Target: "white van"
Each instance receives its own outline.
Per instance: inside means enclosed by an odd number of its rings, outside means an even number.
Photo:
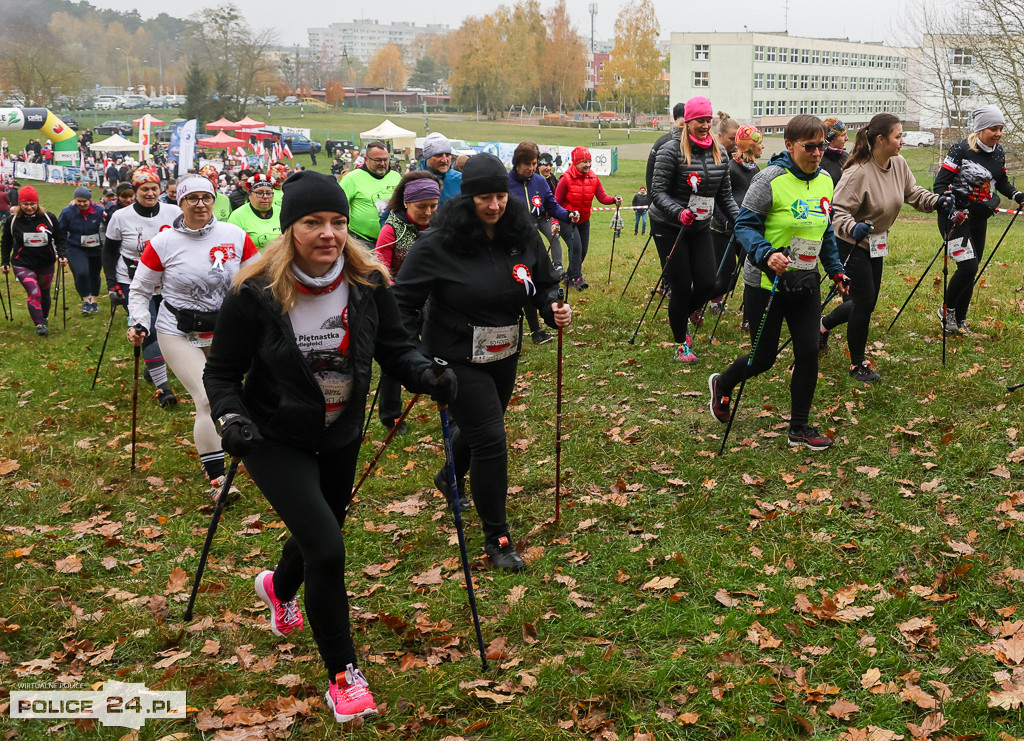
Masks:
[[[935,136],[933,133],[924,131],[905,131],[903,137],[904,145],[911,146],[917,146],[921,147],[934,146],[935,142]]]

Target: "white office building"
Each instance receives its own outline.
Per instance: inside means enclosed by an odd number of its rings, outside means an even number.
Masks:
[[[866,124],[875,113],[886,112],[905,117],[907,112],[907,52],[902,48],[832,39],[800,38],[783,33],[671,33],[670,103],[683,102],[694,96],[702,95],[710,99],[716,112],[723,111],[739,121],[753,123],[766,133],[781,133],[789,119],[800,113],[823,117],[836,116],[852,127]]]
[[[391,42],[405,49],[421,34],[445,34],[451,32],[449,26],[440,24],[429,24],[425,26],[418,26],[410,22],[396,22],[384,24],[372,19],[361,19],[346,23],[333,23],[325,28],[307,28],[310,49],[321,56],[324,63],[335,64],[345,55],[350,58],[361,60],[365,65],[377,49]]]
[[[971,111],[983,105],[1000,102],[991,92],[997,89],[974,50],[963,45],[970,42],[969,36],[959,35],[945,39],[940,35],[924,35],[921,48],[910,62],[910,114],[919,120],[921,128],[937,131],[949,128],[958,129],[968,126],[968,116]],[[1020,115],[1011,109],[1007,111],[1009,120],[1014,120]]]

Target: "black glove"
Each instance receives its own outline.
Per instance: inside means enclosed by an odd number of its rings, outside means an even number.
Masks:
[[[221,431],[222,448],[230,455],[236,457],[242,457],[254,451],[263,441],[256,425],[247,417],[240,415],[235,415],[223,423]]]
[[[951,192],[947,192],[940,195],[936,202],[936,208],[941,211],[948,214],[955,208],[955,199]]]
[[[114,286],[108,289],[108,295],[112,305],[116,306],[119,305],[126,305],[126,300],[124,294],[121,289],[120,286],[115,284]]]
[[[1012,199],[1019,205],[1024,204],[1024,192],[1020,191],[1015,191],[1012,196]]]
[[[457,378],[454,372],[448,367],[438,376],[434,367],[423,371],[421,378],[421,383],[433,400],[441,404],[448,404],[457,397]]]
[[[1000,201],[999,195],[994,195],[983,203],[984,205],[994,212],[998,208]]]
[[[873,224],[869,219],[861,222],[856,223],[851,232],[853,238],[856,243],[859,243],[869,235],[873,227]]]

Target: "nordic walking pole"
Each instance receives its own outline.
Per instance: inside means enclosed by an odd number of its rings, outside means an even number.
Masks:
[[[95,389],[102,362],[105,352],[105,348],[109,339],[110,333],[116,312],[117,304],[111,301],[110,318],[102,346],[100,355],[97,364],[91,389]]]
[[[939,256],[940,252],[947,249],[948,241],[951,236],[953,231],[960,224],[955,224],[945,236],[942,244],[926,268],[896,315],[888,327],[887,332],[891,330],[901,315],[925,277]],[[966,220],[966,212],[959,212],[964,214],[964,219]]]
[[[7,301],[10,311],[10,321],[14,322],[13,309],[13,305],[11,297],[10,284],[9,278],[10,276],[10,272],[5,273],[5,278],[7,293]]]
[[[752,366],[763,332],[770,309],[774,300],[779,282],[781,276],[777,275],[774,279],[769,297],[755,340],[754,344],[748,356],[747,365],[748,369]],[[747,378],[745,377],[741,382],[722,441],[719,453],[719,457],[724,454],[726,443],[738,409]]]
[[[946,363],[947,328],[946,323],[948,308],[947,300],[948,280],[948,260],[949,256],[948,243],[948,238],[943,249],[944,262],[943,263],[943,293],[942,316],[942,363],[944,367]]]
[[[1001,236],[999,240],[991,251],[986,261],[972,283],[972,287],[977,286],[985,270],[999,248],[1014,222],[1024,207],[1024,201],[1014,213],[1006,229]],[[966,286],[962,292],[967,291]]]
[[[1011,393],[1023,387],[1024,387],[1024,383],[1018,383],[1011,385],[1007,386],[1007,393]]]
[[[139,366],[141,355],[141,345],[133,345],[134,369],[132,400],[132,418],[131,441],[131,465],[130,470],[134,473],[136,466],[136,449],[137,427],[137,410],[139,379]],[[136,333],[140,327],[141,329],[141,325],[136,325]],[[142,330],[141,334],[146,335],[145,330]]]
[[[651,292],[649,300],[635,330],[628,344],[633,345],[649,309],[658,290],[658,287],[662,285],[669,265],[681,238],[684,228],[681,226],[669,254],[666,259],[662,270],[658,280],[654,288]],[[664,298],[664,294],[662,294],[662,298],[659,304],[659,310]]]
[[[62,329],[66,331],[66,322],[67,314],[66,307],[66,285],[65,264],[60,262],[60,287],[62,307]]]
[[[728,241],[721,260],[715,274],[716,286],[725,263],[726,258],[736,236],[733,233]],[[696,336],[696,331],[702,324],[707,308],[710,303],[710,298],[704,304],[701,309],[698,319],[695,323],[693,335]],[[716,321],[715,328],[717,331],[718,321]],[[723,294],[723,312],[725,303]],[[719,321],[722,312],[719,312],[718,317]],[[714,331],[709,339],[714,337]]]
[[[2,291],[0,291],[0,305],[3,309],[4,320],[8,320],[9,318],[8,311],[6,303],[3,297]]]
[[[707,342],[711,343],[715,338],[721,319],[725,312],[729,298],[732,294],[732,289],[731,289],[723,303],[722,311],[718,313],[715,324],[711,333]],[[743,261],[738,259],[732,275],[731,282],[731,286],[734,289],[740,271],[742,267]]]
[[[628,280],[620,295],[620,299],[623,298],[632,280],[636,273],[640,263],[653,237],[653,229],[645,243]]]
[[[373,413],[375,406],[376,406],[381,384],[379,379],[376,389],[372,398],[371,405],[362,429],[361,440],[365,440]],[[394,427],[398,427],[397,422]],[[383,377],[383,371],[380,376]]]
[[[224,483],[218,496],[213,514],[209,525],[189,600],[183,617],[185,621],[191,621],[194,606],[210,549],[234,478],[239,464],[239,459],[233,457],[224,480]],[[243,438],[247,440],[251,439],[251,434],[248,430],[243,428]]]
[[[476,602],[465,538],[458,487],[458,482],[452,448],[452,439],[449,422],[448,405],[438,402],[437,406],[441,422],[444,448],[451,500],[449,504],[453,512],[470,609],[472,614],[483,671],[489,671]],[[434,361],[441,373],[448,364],[444,361],[436,357]]]
[[[398,428],[404,420],[418,399],[420,394],[415,394],[410,400],[402,413],[390,429],[381,446],[374,457],[366,466],[362,475],[354,488],[350,499],[355,497],[361,486],[379,459],[383,452],[394,436]]]
[[[560,474],[562,406],[563,329],[559,326],[557,338],[556,412],[555,431],[556,438],[555,445],[555,469],[556,473],[555,490],[555,523],[560,522]],[[564,304],[565,291],[560,287],[558,291],[558,305],[560,309]]]
[[[611,251],[608,276],[607,282],[610,284],[611,280],[613,263],[614,261],[614,250],[617,237],[620,229],[618,228],[620,208],[621,204],[617,204],[613,220],[613,239],[611,247]]]

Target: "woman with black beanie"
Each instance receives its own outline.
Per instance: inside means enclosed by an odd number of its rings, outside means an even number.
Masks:
[[[271,609],[270,626],[274,635],[285,636],[301,630],[305,622],[297,604],[297,591],[306,583],[305,607],[330,681],[325,700],[339,723],[376,713],[376,705],[358,665],[351,633],[345,576],[345,549],[342,530],[352,491],[373,359],[413,391],[431,393],[444,403],[455,396],[455,376],[448,371],[438,377],[430,361],[417,352],[402,325],[389,285],[389,273],[372,255],[354,241],[348,230],[348,198],[332,176],[304,169],[285,180],[280,215],[282,234],[264,250],[262,259],[238,272],[219,314],[212,349],[204,374],[213,416],[221,432],[224,451],[243,459],[247,470],[291,533],[275,569],[262,571],[255,579],[256,594]]]
[[[472,496],[484,530],[486,553],[498,569],[518,571],[526,566],[512,544],[506,516],[508,481],[505,412],[514,389],[522,340],[522,309],[529,303],[536,307],[549,327],[565,327],[572,321],[569,305],[557,306],[558,278],[527,208],[519,201],[509,198],[509,178],[499,158],[484,152],[470,157],[463,171],[461,195],[446,203],[405,261],[393,289],[406,326],[415,326],[418,312],[424,310],[422,335],[429,354],[447,362],[458,378],[461,394],[449,407],[458,429],[452,438],[459,492],[468,470]],[[440,490],[448,496],[451,486],[444,468],[433,479]]]

